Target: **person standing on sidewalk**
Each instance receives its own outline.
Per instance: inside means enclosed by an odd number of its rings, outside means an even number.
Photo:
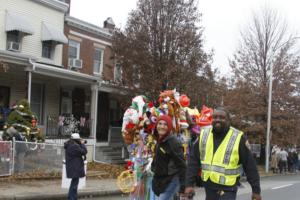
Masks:
[[[184,193],[185,181],[186,163],[184,157],[183,148],[181,144],[177,138],[172,132],[173,127],[172,124],[172,120],[168,115],[163,115],[158,118],[155,127],[154,134],[157,139],[157,143],[155,148],[155,152],[154,159],[152,163],[151,169],[154,174],[152,185],[152,189],[156,196],[157,196],[156,200],[171,200],[177,192]]]
[[[71,135],[71,139],[67,141],[64,145],[65,150],[66,168],[67,178],[72,178],[71,183],[69,189],[68,196],[68,200],[77,200],[77,191],[78,187],[79,179],[80,178],[85,176],[84,163],[85,157],[86,159],[87,149],[85,145],[85,140],[81,139],[79,134],[78,133],[74,133]]]
[[[279,162],[279,166],[280,174],[284,171],[286,174],[287,172],[287,165],[288,155],[287,151],[283,148],[281,148],[281,150],[279,154],[280,158]]]
[[[194,145],[191,151],[187,168],[186,185],[185,193],[188,194],[194,192],[193,188],[199,168],[202,170],[201,177],[206,194],[206,200],[235,200],[237,193],[237,187],[241,173],[241,169],[243,169],[252,188],[252,200],[261,200],[260,180],[255,161],[250,150],[250,146],[243,133],[230,125],[230,116],[228,111],[222,107],[214,109],[213,116],[212,126],[204,127],[201,132],[199,139]]]

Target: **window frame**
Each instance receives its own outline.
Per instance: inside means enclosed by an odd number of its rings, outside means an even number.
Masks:
[[[22,34],[20,31],[14,30],[15,31],[10,31],[6,32],[6,50],[9,50],[9,42],[12,42],[19,43],[20,47],[20,51],[21,50]],[[12,34],[17,33],[17,37],[16,35],[17,39],[15,40],[11,40],[11,36],[10,38],[9,35],[14,35]]]
[[[34,105],[38,104],[39,106],[39,113],[35,113],[33,110],[33,113],[37,115],[37,118],[38,116],[41,118],[38,118],[38,123],[41,125],[44,125],[44,121],[45,107],[45,84],[38,82],[33,82],[31,86],[31,99],[30,106],[32,111],[33,106],[31,105],[35,104]],[[39,97],[40,99],[38,103],[34,102],[33,99],[34,99],[33,96],[32,97],[34,91],[32,86],[35,85],[36,85],[40,87],[41,91],[40,97]]]
[[[53,59],[54,55],[53,57],[54,53],[54,46],[53,41],[43,41],[42,43],[42,58],[49,59]],[[43,54],[44,54],[44,50],[45,44],[50,45],[50,57],[45,57]]]
[[[80,59],[80,42],[75,40],[69,39],[68,48],[68,58],[76,59]],[[76,58],[70,57],[70,55],[69,48],[71,47],[76,48],[77,50],[76,54]]]
[[[117,82],[122,82],[122,76],[123,72],[122,69],[122,65],[120,63],[116,62],[114,68],[114,81]],[[117,70],[117,66],[119,66],[119,70]],[[119,75],[118,79],[117,76],[115,75],[119,74]]]
[[[94,50],[93,65],[93,74],[98,74],[96,75],[102,74],[103,68],[103,63],[104,53],[104,49],[99,47],[95,47]],[[97,61],[99,62],[99,67],[98,65],[99,72],[96,72],[95,69],[95,64],[96,58],[95,60],[95,55],[98,50],[101,51],[100,60],[101,58],[100,63],[98,59]]]

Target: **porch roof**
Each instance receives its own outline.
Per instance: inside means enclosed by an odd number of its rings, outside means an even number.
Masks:
[[[31,70],[33,73],[42,74],[48,76],[56,77],[64,79],[72,80],[81,82],[90,83],[97,83],[99,80],[100,82],[100,77],[98,77],[82,73],[66,69],[62,68],[61,68],[58,66],[53,66],[46,64],[34,62],[32,62]]]

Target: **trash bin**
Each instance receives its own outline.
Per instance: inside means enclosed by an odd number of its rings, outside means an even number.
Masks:
[[[66,169],[66,165],[65,160],[63,160],[62,173],[62,183],[61,187],[64,188],[69,189],[70,183],[71,185],[71,178],[67,178]],[[79,179],[78,189],[83,189],[86,185],[86,176]],[[87,167],[87,161],[84,161],[84,167],[85,173],[86,175]]]

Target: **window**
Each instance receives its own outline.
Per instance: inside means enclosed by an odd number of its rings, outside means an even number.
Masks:
[[[44,85],[42,84],[36,83],[32,83],[31,90],[31,102],[30,104],[32,112],[36,115],[38,120],[39,124],[43,124],[43,120],[44,106],[43,107],[44,101]]]
[[[117,82],[121,82],[122,78],[122,69],[121,64],[117,63],[116,65],[115,63],[114,74],[114,81]]]
[[[18,51],[20,50],[21,35],[19,31],[10,31],[8,32],[7,33],[7,50]]]
[[[4,107],[9,108],[9,102],[10,92],[10,88],[5,86],[0,86],[0,107]]]
[[[69,40],[69,51],[68,49],[69,53],[68,51],[69,58],[78,59],[79,59],[80,55],[80,43],[76,41],[72,40]]]
[[[52,59],[54,51],[53,53],[53,49],[54,50],[52,41],[43,41],[42,44],[42,56],[43,58],[47,58]]]
[[[103,49],[97,48],[96,47],[94,54],[94,59],[93,72],[96,73],[100,74],[102,70],[103,54]]]
[[[140,86],[141,76],[140,67],[136,65],[131,66],[133,67],[132,79],[134,83],[134,86],[137,88],[141,87]]]
[[[69,116],[72,114],[72,90],[64,89],[61,92],[61,108],[60,112],[62,115]]]

